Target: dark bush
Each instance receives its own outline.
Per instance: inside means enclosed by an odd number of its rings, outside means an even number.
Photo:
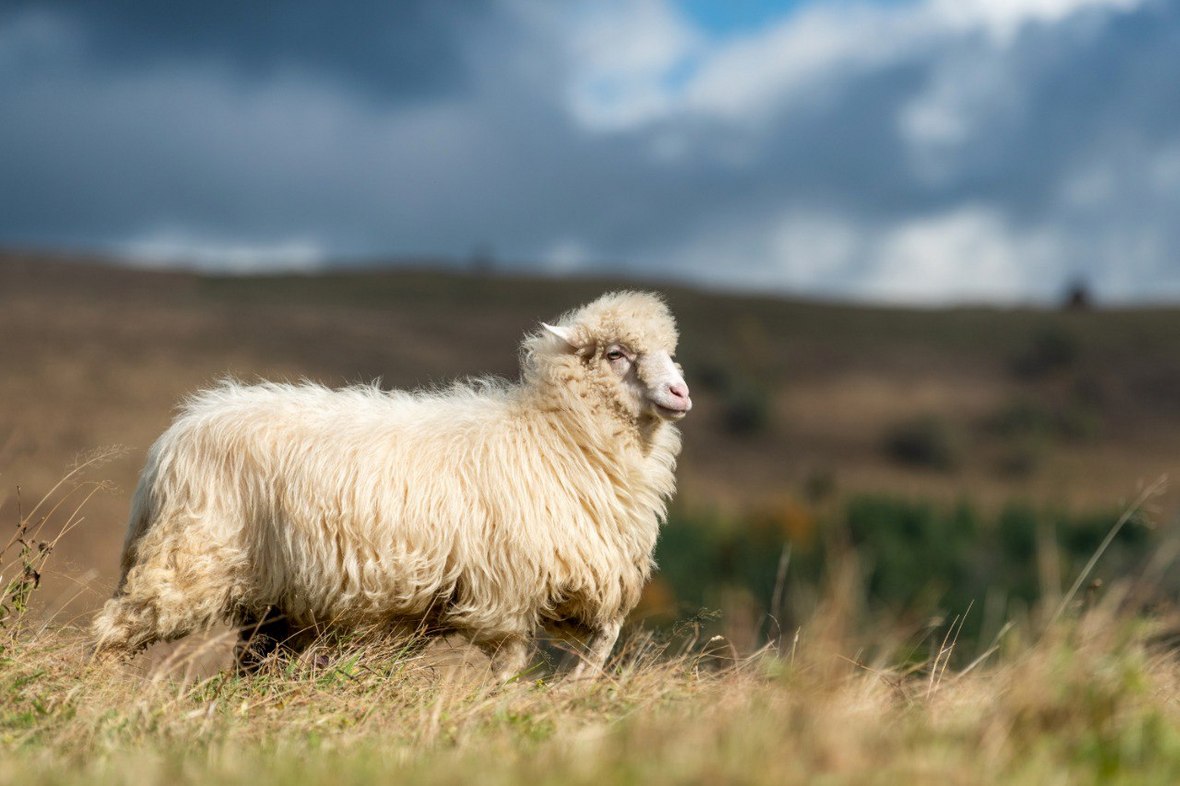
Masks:
[[[1031,476],[1038,471],[1042,464],[1045,454],[1045,448],[1042,440],[1035,437],[1027,437],[1016,440],[1005,448],[996,463],[996,469],[1001,476],[1013,479],[1023,479]]]
[[[1026,399],[1018,399],[1008,403],[988,419],[987,426],[989,430],[1001,437],[1014,438],[1033,436],[1052,436],[1057,428],[1056,416],[1052,411],[1037,402]]]
[[[722,364],[705,361],[696,368],[692,376],[692,385],[712,392],[725,393],[734,385],[731,371]]]
[[[1083,441],[1093,439],[1101,430],[1099,417],[1089,408],[1080,403],[1071,403],[1061,407],[1054,407],[1029,399],[1018,399],[1007,404],[992,416],[986,423],[988,430],[1001,437],[1013,440],[1052,440]]]
[[[1070,367],[1075,364],[1080,355],[1080,343],[1074,335],[1060,327],[1047,327],[1036,333],[1032,338],[1029,346],[1020,352],[1012,359],[1011,366],[1014,373],[1021,378],[1030,379],[1037,379]]]
[[[1088,311],[1093,308],[1094,300],[1088,283],[1083,279],[1079,278],[1070,282],[1065,291],[1061,304],[1062,309],[1068,311]]]
[[[949,423],[936,416],[928,415],[905,421],[892,428],[885,437],[884,448],[886,455],[896,462],[916,467],[947,471],[953,470],[960,465],[962,457],[962,446],[960,437]]]
[[[751,384],[732,387],[724,396],[722,407],[722,413],[726,430],[735,435],[747,436],[762,432],[767,429],[770,423],[770,404],[768,394],[761,388]]]
[[[693,375],[692,385],[717,394],[720,398],[720,414],[722,427],[729,433],[740,436],[748,436],[764,431],[770,425],[771,413],[770,396],[764,387],[757,382],[720,363],[704,361]]]
[[[849,503],[845,516],[853,544],[866,559],[868,587],[873,601],[897,609],[908,609],[922,614],[960,610],[971,600],[970,590],[975,585],[974,564],[979,558],[973,550],[977,543],[979,526],[974,512],[968,505],[960,505],[948,511],[923,503],[915,503],[882,496],[856,498]]]
[[[827,469],[814,469],[808,473],[803,482],[803,494],[808,501],[814,503],[822,502],[832,497],[836,493],[837,485],[835,473]]]

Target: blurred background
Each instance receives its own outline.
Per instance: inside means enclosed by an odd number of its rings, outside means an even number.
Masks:
[[[664,290],[683,327],[681,357],[698,406],[686,421],[680,490],[658,554],[663,569],[635,617],[658,625],[705,617],[743,645],[790,626],[830,578],[834,555],[856,555],[867,615],[886,609],[920,629],[968,613],[965,635],[981,637],[1067,587],[1132,497],[1180,463],[1180,5],[1162,0],[962,0],[526,2],[207,2],[199,4],[6,0],[0,13],[0,526],[14,526],[79,458],[115,444],[125,453],[87,475],[112,485],[86,504],[83,524],[61,543],[45,578],[50,602],[84,613],[112,590],[128,501],[147,446],[166,426],[180,397],[224,375],[415,386],[488,371],[513,377],[521,334],[610,287],[643,286]],[[1095,576],[1116,579],[1170,554],[1180,495],[1166,492],[1120,533]]]

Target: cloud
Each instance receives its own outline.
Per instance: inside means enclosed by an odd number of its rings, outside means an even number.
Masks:
[[[876,223],[816,212],[789,212],[773,222],[759,223],[766,228],[759,234],[739,225],[703,239],[696,238],[677,254],[691,261],[693,277],[721,287],[740,287],[742,280],[735,281],[731,272],[745,256],[768,260],[756,282],[763,286],[859,300],[932,304],[951,302],[1018,302],[1056,298],[1069,275],[1065,240],[1046,229],[1023,229],[1013,226],[999,212],[980,205],[969,205],[901,221]]]
[[[861,292],[871,297],[900,302],[991,301],[1016,301],[1054,296],[1067,271],[1062,268],[1064,245],[1049,229],[1016,230],[993,210],[975,206],[965,206],[942,214],[914,219],[889,228],[877,242],[868,276],[858,283]]]
[[[1140,6],[1143,0],[930,0],[929,9],[941,25],[950,30],[969,32],[982,31],[991,37],[995,43],[1010,44],[1025,25],[1059,23],[1074,15],[1088,11],[1130,11]]]
[[[463,90],[469,74],[463,61],[466,26],[482,23],[482,6],[472,3],[433,3],[426,0],[348,0],[330,9],[313,0],[284,0],[280,3],[209,0],[195,4],[129,0],[104,5],[78,0],[9,0],[0,11],[0,25],[53,24],[69,28],[87,65],[128,75],[190,64],[216,65],[237,80],[258,84],[288,72],[312,73],[333,81],[337,88],[383,100],[411,101]]]
[[[764,119],[766,114],[798,100],[823,100],[824,87],[891,64],[922,62],[952,42],[983,35],[993,47],[1008,47],[1027,25],[1057,23],[1085,12],[1128,12],[1139,6],[1142,0],[931,0],[887,6],[863,0],[850,3],[813,4],[755,33],[705,44],[668,3],[644,2],[637,16],[630,5],[601,5],[592,25],[579,29],[567,46],[576,76],[571,101],[576,113],[592,126],[610,131],[693,114],[741,123]],[[917,125],[944,133],[949,118],[927,112],[914,118]],[[584,36],[590,38],[594,46],[584,46]]]
[[[1180,63],[1180,8],[1152,0],[933,0],[807,4],[751,27],[704,27],[672,0],[555,5],[511,0],[490,4],[358,3],[328,17],[305,1],[268,9],[220,1],[197,11],[130,2],[102,15],[88,3],[9,3],[0,14],[0,150],[0,244],[98,247],[215,266],[309,265],[383,256],[466,256],[481,248],[505,265],[655,275],[733,287],[916,301],[1053,298],[1066,279],[1083,275],[1111,299],[1180,294],[1180,111],[1172,94]]]
[[[182,231],[159,229],[146,236],[131,238],[120,244],[120,250],[133,265],[146,268],[166,268],[181,264],[197,269],[238,274],[253,274],[277,270],[286,271],[313,272],[325,269],[327,259],[323,249],[317,242],[307,239],[288,238],[275,242],[242,243],[239,239],[220,241],[205,235],[193,237]]]
[[[674,89],[679,70],[700,53],[703,38],[666,3],[659,0],[638,0],[634,2],[610,2],[580,7],[577,22],[569,28],[566,44],[568,61],[575,65],[567,91],[570,109],[579,122],[589,127],[611,130],[629,127],[647,118],[668,112],[669,94]],[[549,29],[561,29],[569,23],[564,19],[551,17],[543,20]]]

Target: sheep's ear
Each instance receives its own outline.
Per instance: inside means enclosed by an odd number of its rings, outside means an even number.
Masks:
[[[572,328],[564,326],[557,326],[542,322],[541,325],[546,331],[560,339],[573,349],[577,348],[574,338]]]

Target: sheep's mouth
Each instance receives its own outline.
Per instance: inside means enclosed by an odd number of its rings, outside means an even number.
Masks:
[[[651,402],[655,411],[662,419],[669,420],[679,420],[683,418],[689,410],[688,408],[679,409],[665,406],[655,402]]]

